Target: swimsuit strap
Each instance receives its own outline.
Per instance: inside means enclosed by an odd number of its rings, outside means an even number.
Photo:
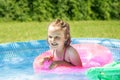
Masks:
[[[65,62],[65,59],[66,49],[65,47],[63,59]]]

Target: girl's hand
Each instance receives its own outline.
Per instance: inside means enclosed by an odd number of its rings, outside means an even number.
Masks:
[[[39,60],[41,66],[45,61],[49,61],[50,59],[50,57],[44,57],[46,58],[41,58],[43,59]]]
[[[49,69],[53,69],[53,68],[57,67],[59,62],[57,61],[53,61],[49,67]]]
[[[51,69],[55,68],[59,66],[70,66],[68,67],[73,66],[75,66],[65,61],[53,61],[51,65],[50,64],[49,69]]]

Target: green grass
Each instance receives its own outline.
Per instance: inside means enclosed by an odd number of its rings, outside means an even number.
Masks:
[[[120,33],[120,21],[81,21],[77,22],[73,22],[69,24],[73,27],[71,27],[71,31],[72,37],[85,37],[90,38],[88,37],[97,38],[111,38],[120,39],[120,35],[119,37]]]
[[[47,27],[50,22],[4,22],[0,23],[0,43],[11,42],[26,41],[33,40],[46,39],[47,37]],[[72,38],[109,38],[120,39],[120,21],[69,21],[68,23],[70,24],[71,28],[71,34]]]

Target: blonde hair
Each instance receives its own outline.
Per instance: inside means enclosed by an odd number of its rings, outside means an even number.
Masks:
[[[69,24],[63,21],[64,20],[56,19],[56,20],[51,23],[50,23],[48,27],[50,26],[59,27],[64,30],[65,39],[66,37],[67,39],[64,44],[66,48],[67,47],[70,46],[71,40],[70,32],[70,28]]]

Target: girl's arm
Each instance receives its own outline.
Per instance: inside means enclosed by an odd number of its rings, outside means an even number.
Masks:
[[[82,62],[78,53],[79,52],[75,51],[77,50],[72,47],[70,47],[68,53],[69,53],[68,56],[69,54],[69,59],[70,61],[73,65],[82,67]]]

